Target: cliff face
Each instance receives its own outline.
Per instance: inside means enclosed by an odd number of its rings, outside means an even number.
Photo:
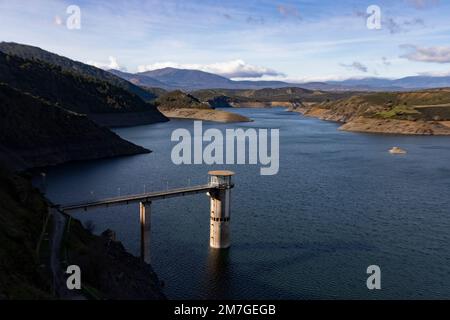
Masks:
[[[84,116],[72,113],[28,94],[23,93],[0,83],[0,157],[12,164],[19,169],[52,165],[70,161],[94,159],[124,155],[129,155],[148,152],[150,151],[122,139],[117,135],[106,128],[99,126]]]

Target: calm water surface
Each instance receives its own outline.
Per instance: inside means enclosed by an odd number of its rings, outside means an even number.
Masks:
[[[208,169],[224,168],[236,171],[235,188],[232,192],[232,248],[220,253],[209,249],[209,201],[205,194],[153,202],[151,262],[160,279],[165,281],[165,293],[172,299],[228,298],[233,299],[414,298],[450,298],[450,137],[420,137],[376,135],[340,132],[337,124],[304,117],[278,109],[239,109],[234,111],[255,119],[253,123],[235,124],[203,123],[204,128],[280,128],[280,170],[277,176],[259,176],[259,166],[239,166],[173,165],[169,156],[174,143],[170,142],[171,132],[178,127],[192,130],[193,121],[177,120],[168,123],[115,130],[122,137],[155,151],[150,154],[62,165],[48,170],[47,189],[50,198],[59,204],[182,186],[206,183]],[[83,221],[93,220],[98,234],[107,228],[113,229],[130,252],[137,255],[139,251],[139,212],[137,206],[131,205],[77,213],[76,217]],[[382,290],[374,292],[366,288],[366,268],[374,263],[382,269]],[[387,152],[393,145],[408,149],[407,156],[393,156]]]

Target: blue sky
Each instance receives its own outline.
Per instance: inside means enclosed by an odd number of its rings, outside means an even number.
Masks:
[[[292,81],[308,81],[341,79],[359,77],[386,77],[393,78],[421,74],[450,75],[450,1],[440,0],[366,0],[316,1],[228,0],[180,1],[176,0],[80,1],[60,1],[48,0],[10,1],[0,0],[0,40],[31,44],[68,57],[105,68],[113,67],[132,72],[148,70],[166,66],[194,68],[217,73],[233,78],[260,79],[276,79]],[[367,7],[375,4],[381,8],[381,30],[371,30],[366,27]],[[77,5],[81,10],[81,29],[69,30],[66,26],[68,5]]]

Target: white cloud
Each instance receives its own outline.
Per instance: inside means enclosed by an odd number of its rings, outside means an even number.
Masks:
[[[127,69],[121,66],[120,66],[116,58],[112,56],[109,56],[109,63],[92,61],[89,61],[86,63],[105,70],[113,69],[125,71]]]
[[[366,77],[362,76],[359,77],[345,75],[329,74],[324,74],[326,75],[310,76],[311,75],[305,76],[292,77],[290,76],[275,76],[277,77],[269,76],[265,76],[256,80],[272,81],[281,81],[294,84],[298,84],[314,82],[341,81],[351,79],[362,79]],[[251,78],[242,78],[239,80],[255,80]]]
[[[362,72],[367,73],[368,71],[368,67],[362,64],[361,62],[356,61],[351,64],[345,64],[341,63],[340,65],[348,69],[353,69]]]
[[[405,58],[412,61],[426,62],[443,63],[450,63],[450,47],[442,47],[444,46],[436,47],[421,47],[413,45],[402,45],[401,48],[410,50],[410,52],[401,56],[401,58]]]
[[[248,64],[244,61],[239,59],[226,62],[222,62],[210,64],[183,64],[172,62],[162,62],[146,65],[142,65],[138,66],[138,71],[142,72],[170,67],[181,69],[189,69],[202,71],[216,74],[230,78],[260,78],[264,76],[283,76],[284,74],[275,70],[265,67]]]
[[[432,71],[430,72],[422,72],[418,73],[418,75],[423,76],[440,77],[446,77],[450,76],[450,71]]]

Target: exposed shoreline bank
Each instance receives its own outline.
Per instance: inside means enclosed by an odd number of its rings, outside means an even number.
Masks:
[[[380,134],[415,135],[429,136],[433,135],[446,136],[450,136],[450,126],[448,121],[427,121],[417,120],[417,121],[393,119],[384,119],[372,118],[361,116],[354,116],[331,111],[331,110],[322,108],[318,106],[314,106],[306,108],[298,108],[291,111],[302,113],[305,116],[317,118],[321,120],[342,123],[342,125],[339,130],[351,132],[371,133]]]
[[[432,136],[450,136],[450,127],[447,126],[439,122],[423,121],[393,120],[377,119],[359,117],[348,122],[341,126],[339,130],[354,132],[390,134],[413,135]]]
[[[159,109],[165,116],[169,118],[180,119],[188,119],[226,123],[251,122],[252,120],[244,116],[230,112],[220,110],[212,109],[205,109],[183,108],[176,109]]]

